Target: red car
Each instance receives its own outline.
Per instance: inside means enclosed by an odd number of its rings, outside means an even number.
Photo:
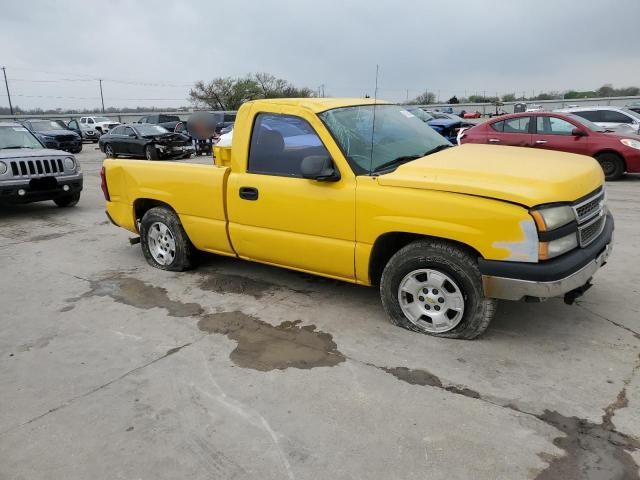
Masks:
[[[475,112],[466,112],[463,114],[463,118],[468,119],[474,119],[479,118],[481,117],[481,113],[477,111]]]
[[[596,159],[602,167],[607,180],[614,180],[623,176],[625,172],[633,173],[640,172],[640,136],[611,133],[583,118],[570,114],[550,112],[529,112],[506,115],[486,122],[464,131],[460,136],[460,143],[473,143],[518,146],[562,151],[590,156]]]

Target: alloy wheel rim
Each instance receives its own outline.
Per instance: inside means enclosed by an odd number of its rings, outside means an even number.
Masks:
[[[154,260],[161,265],[169,265],[174,261],[176,254],[176,248],[175,237],[169,228],[163,222],[154,222],[151,226],[148,233],[148,244],[149,250]]]
[[[431,269],[418,269],[408,273],[401,281],[398,288],[398,299],[400,307],[404,315],[413,325],[429,333],[443,333],[454,329],[462,320],[464,313],[464,297],[462,291],[452,277],[442,271]]]

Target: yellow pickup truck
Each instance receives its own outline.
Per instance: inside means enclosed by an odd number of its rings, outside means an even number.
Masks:
[[[211,165],[107,159],[101,174],[108,216],[114,224],[139,234],[143,253],[150,265],[175,272],[193,267],[196,250],[274,265],[368,286],[379,286],[383,305],[393,323],[415,331],[443,337],[472,339],[485,331],[495,312],[496,300],[536,300],[563,295],[568,303],[588,289],[592,275],[604,264],[610,251],[614,225],[607,208],[603,172],[595,160],[580,155],[520,148],[465,145],[455,147],[403,107],[367,99],[316,99],[259,100],[245,103],[237,113],[229,159]]]

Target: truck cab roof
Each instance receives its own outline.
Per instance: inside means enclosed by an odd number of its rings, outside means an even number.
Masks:
[[[291,105],[307,109],[315,113],[319,113],[330,109],[362,105],[385,104],[390,103],[382,100],[376,100],[369,98],[279,98],[277,99],[266,99],[256,100],[246,103],[251,103],[273,105]]]

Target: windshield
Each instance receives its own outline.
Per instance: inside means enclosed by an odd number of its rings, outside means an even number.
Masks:
[[[42,149],[43,147],[37,139],[25,128],[21,126],[0,126],[0,149],[17,148],[21,148]]]
[[[375,105],[364,105],[327,110],[319,115],[327,126],[357,174],[370,174],[383,165],[399,159],[421,156],[441,146],[445,148],[451,145],[447,140],[410,112],[396,105]]]
[[[32,129],[37,132],[44,132],[54,130],[62,130],[67,128],[63,126],[57,121],[32,121],[31,124]]]
[[[621,110],[628,115],[637,120],[639,119],[638,113],[628,108],[622,108]]]
[[[605,129],[584,118],[577,115],[571,114],[566,114],[574,121],[579,123],[587,128],[592,131],[599,132],[605,132]]]
[[[94,121],[97,122],[111,122],[111,120],[109,118],[105,117],[93,117]]]
[[[144,124],[136,126],[136,128],[141,136],[158,135],[169,133],[167,129],[161,126],[157,125],[148,125]]]
[[[427,122],[434,119],[434,117],[420,108],[415,108],[411,109],[407,110],[417,117],[424,122]]]
[[[179,122],[180,120],[181,119],[177,116],[171,115],[160,115],[159,117],[159,121],[162,122],[172,122],[174,121]]]

